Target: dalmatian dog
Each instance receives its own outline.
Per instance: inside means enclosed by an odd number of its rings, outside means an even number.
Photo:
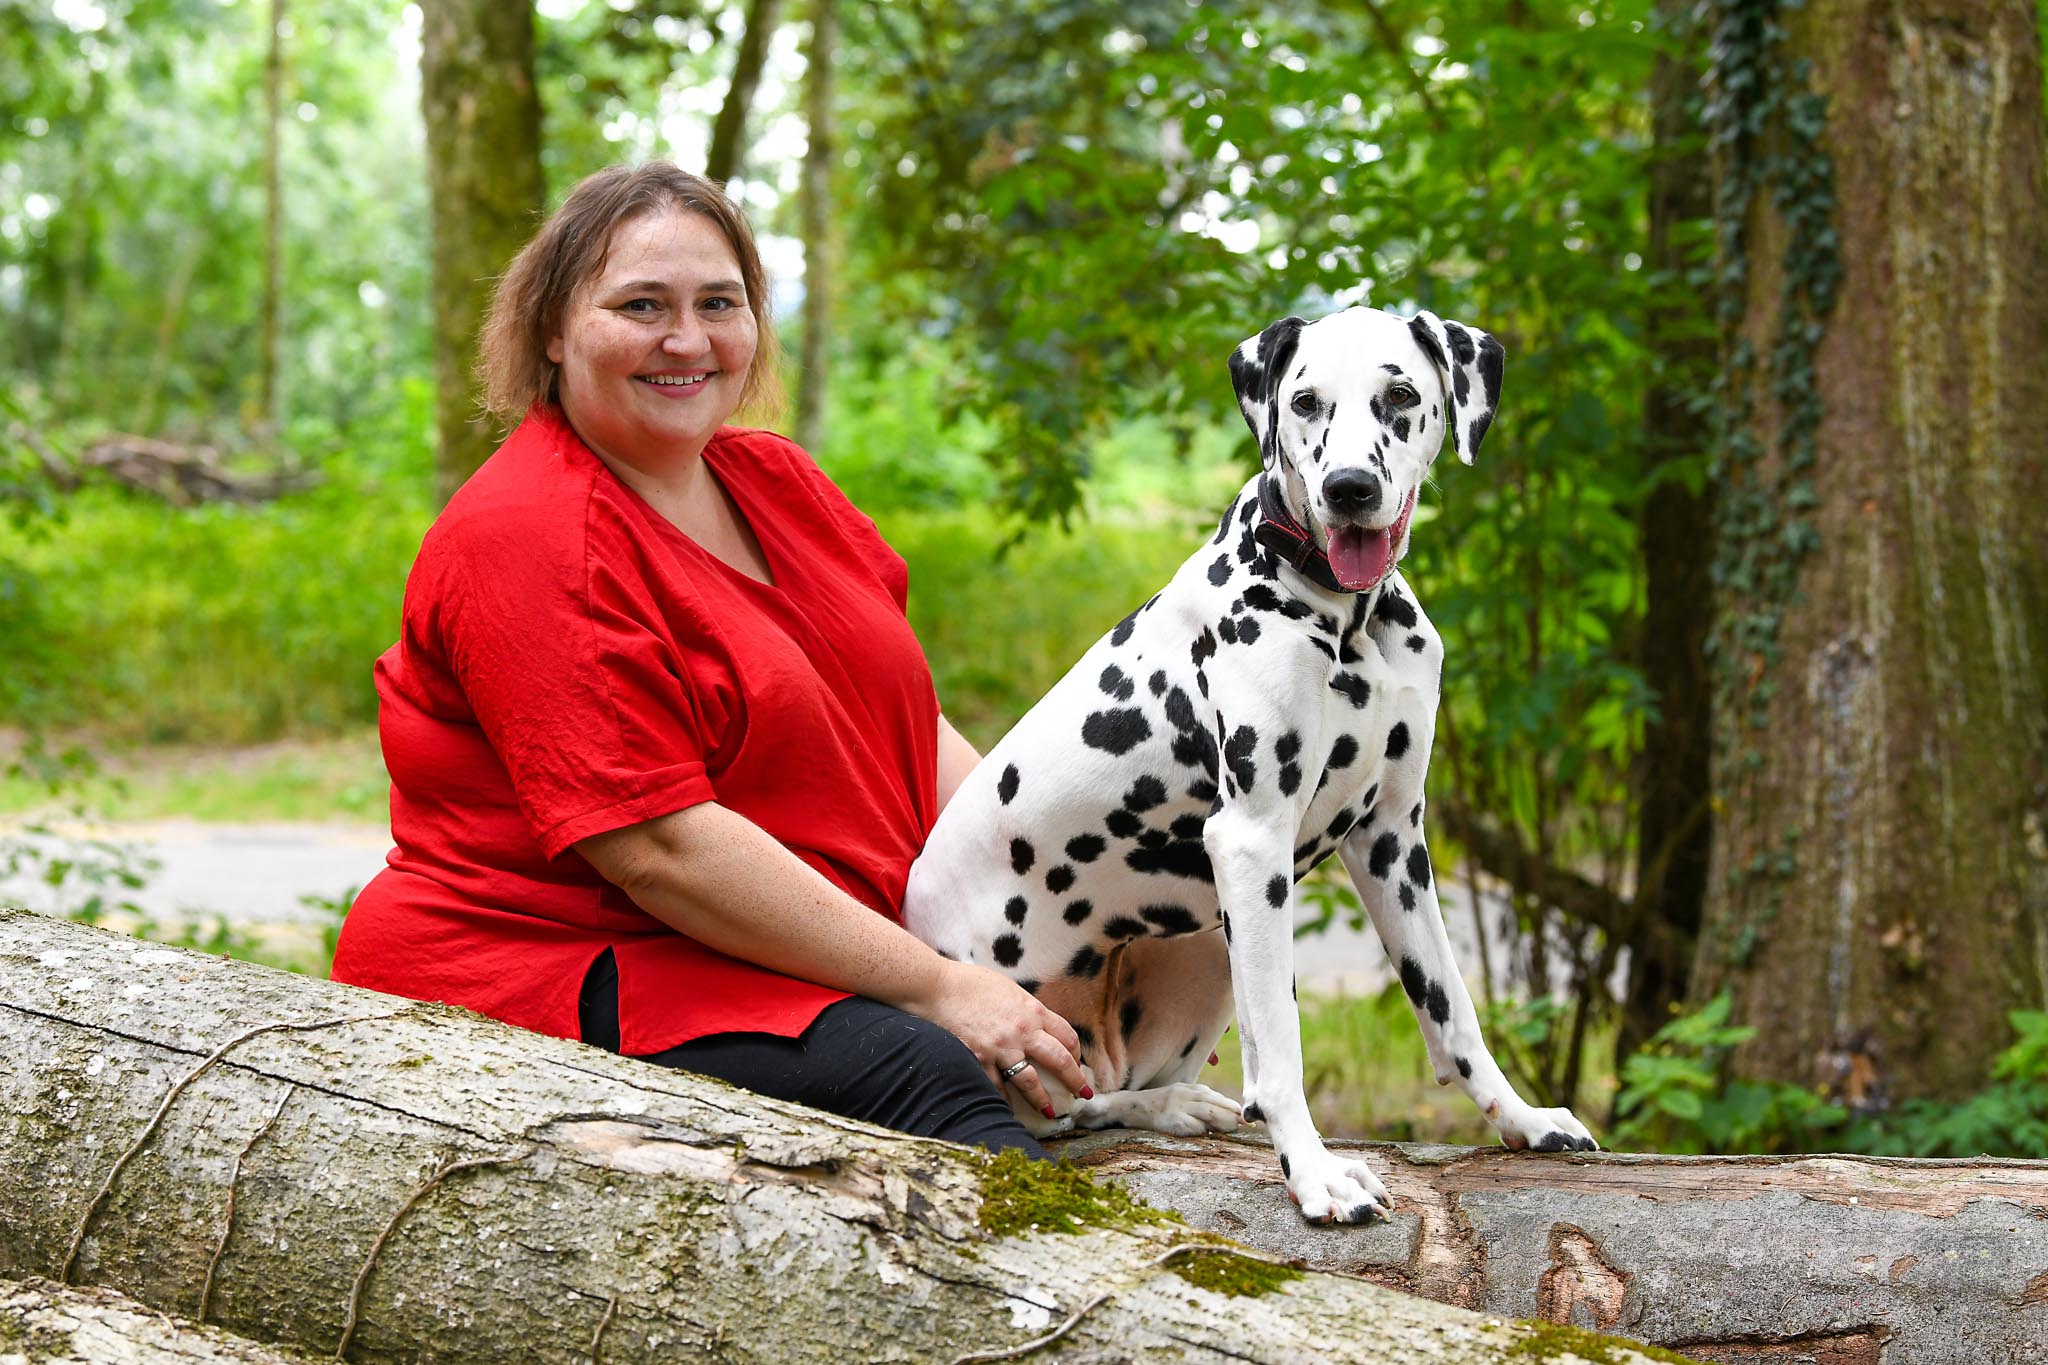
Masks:
[[[1212,537],[1157,594],[1120,622],[999,742],[950,801],[908,879],[905,925],[946,956],[1000,968],[1074,1025],[1095,1095],[1083,1101],[1041,1075],[1062,1116],[1051,1121],[1013,1095],[1017,1116],[1038,1135],[1115,1125],[1191,1135],[1265,1121],[1290,1195],[1309,1221],[1365,1222],[1388,1213],[1389,1195],[1365,1161],[1329,1152],[1313,1124],[1304,1093],[1292,932],[1296,882],[1333,851],[1342,859],[1409,997],[1439,1083],[1458,1082],[1511,1149],[1592,1150],[1597,1144],[1569,1110],[1526,1104],[1491,1057],[1443,927],[1424,835],[1424,781],[1438,700],[1443,645],[1396,567],[1407,548],[1416,496],[1444,440],[1469,465],[1496,411],[1504,353],[1492,335],[1451,321],[1357,307],[1310,323],[1285,317],[1235,349],[1229,364],[1239,404],[1262,452],[1262,469],[1237,495]],[[1246,1103],[1240,1106],[1196,1079],[1234,1011],[1242,1037]]]

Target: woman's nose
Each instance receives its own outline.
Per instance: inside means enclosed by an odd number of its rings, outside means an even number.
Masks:
[[[691,312],[685,311],[667,331],[662,342],[662,349],[668,354],[684,356],[700,354],[706,348],[706,335],[701,321]]]

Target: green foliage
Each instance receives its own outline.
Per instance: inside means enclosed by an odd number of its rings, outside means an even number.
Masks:
[[[1910,1157],[2048,1157],[2048,1012],[2014,1010],[2009,1017],[2018,1037],[1997,1059],[1985,1088],[1960,1101],[1908,1100],[1889,1112],[1857,1114],[1822,1095],[1795,1085],[1727,1079],[1728,1055],[1755,1034],[1754,1028],[1729,1026],[1730,996],[1724,992],[1701,1010],[1674,1020],[1623,1065],[1612,1146],[1685,1153],[1789,1153],[1832,1150]]]

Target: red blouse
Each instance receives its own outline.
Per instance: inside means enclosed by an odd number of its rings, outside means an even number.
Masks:
[[[557,408],[537,407],[429,529],[408,582],[399,640],[375,665],[395,848],[347,915],[334,961],[334,979],[409,997],[448,1002],[549,1035],[577,1037],[579,984],[607,946],[618,960],[622,1051],[638,1056],[723,1030],[796,1035],[843,992],[777,974],[701,945],[649,916],[572,849],[577,840],[713,800],[749,819],[855,899],[896,920],[910,867],[936,819],[936,700],[928,667],[904,615],[908,576],[903,562],[798,446],[769,432],[722,428],[703,456],[755,533],[775,583],[769,587],[714,558],[645,504],[579,441]]]

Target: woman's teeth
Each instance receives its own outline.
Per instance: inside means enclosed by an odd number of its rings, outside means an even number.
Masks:
[[[669,376],[653,375],[640,377],[644,382],[664,386],[690,386],[702,383],[709,378],[709,373],[687,376]]]

